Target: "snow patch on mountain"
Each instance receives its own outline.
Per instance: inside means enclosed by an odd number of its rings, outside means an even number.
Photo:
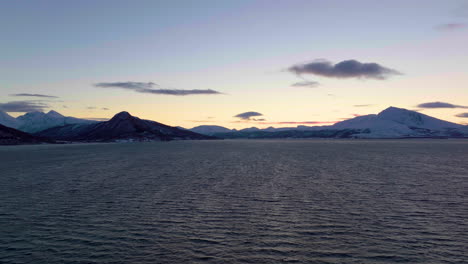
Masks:
[[[7,113],[0,110],[0,124],[5,126],[8,127],[17,129],[20,123],[17,119],[7,114]]]
[[[4,112],[0,111],[0,123],[2,125],[20,130],[24,132],[32,133],[47,129],[53,127],[59,126],[63,126],[69,124],[85,124],[94,123],[95,121],[88,120],[71,117],[66,117],[55,111],[52,110],[47,113],[39,112],[30,112],[20,116],[16,118],[12,117]]]

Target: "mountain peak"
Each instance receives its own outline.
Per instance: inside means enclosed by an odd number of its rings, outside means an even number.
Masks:
[[[383,113],[400,113],[413,112],[415,111],[411,111],[403,108],[393,107],[395,106],[391,106],[382,111],[377,115],[379,115]]]
[[[46,115],[50,117],[54,117],[59,118],[65,117],[64,116],[57,112],[53,110],[50,110]]]
[[[453,128],[460,127],[460,125],[432,117],[418,112],[401,108],[393,107],[389,107],[381,112],[377,115],[380,119],[393,121],[407,126],[411,128],[424,128],[429,129],[438,130],[446,128]]]
[[[111,120],[111,121],[114,120],[123,120],[128,119],[133,117],[132,115],[125,111],[123,111],[119,113],[114,116]]]

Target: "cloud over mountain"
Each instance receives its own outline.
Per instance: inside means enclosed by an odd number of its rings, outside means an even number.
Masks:
[[[376,63],[362,63],[356,60],[347,60],[334,64],[326,60],[315,60],[308,63],[294,65],[288,68],[289,71],[298,75],[305,74],[310,74],[332,78],[350,78],[373,79],[383,80],[388,78],[393,75],[397,75],[402,74],[397,71],[380,65]]]
[[[444,102],[435,101],[437,102],[432,102],[424,103],[417,105],[417,107],[424,108],[468,108],[468,106],[457,105]]]
[[[456,117],[464,118],[468,118],[468,113],[459,113],[461,114],[457,114]]]
[[[263,116],[264,115],[258,112],[251,111],[247,112],[246,112],[235,115],[234,117],[239,118],[243,120],[263,121],[265,120],[263,119],[252,119],[252,117],[261,116]]]
[[[0,110],[7,112],[30,112],[41,111],[41,112],[50,107],[49,105],[41,101],[13,101],[5,103],[0,103]]]
[[[154,85],[159,87],[156,83],[150,82],[113,82],[109,83],[98,83],[94,84],[95,87],[106,88],[118,88],[132,90],[139,93],[160,94],[166,95],[183,96],[189,95],[214,94],[221,94],[223,93],[210,89],[193,89],[189,90],[179,89],[153,89]]]

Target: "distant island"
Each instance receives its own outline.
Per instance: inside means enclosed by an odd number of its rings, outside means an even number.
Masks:
[[[123,142],[146,141],[193,140],[222,139],[264,139],[287,138],[361,138],[365,139],[394,138],[468,138],[468,126],[458,124],[442,120],[410,110],[394,107],[390,107],[377,114],[361,116],[339,122],[330,126],[304,126],[260,129],[254,127],[240,130],[230,129],[220,126],[213,126],[203,125],[188,129],[170,126],[153,121],[140,119],[126,112],[117,113],[111,120],[101,122],[64,116],[54,111],[46,113],[34,112],[15,118],[4,112],[0,112],[0,144],[29,144],[63,142]]]

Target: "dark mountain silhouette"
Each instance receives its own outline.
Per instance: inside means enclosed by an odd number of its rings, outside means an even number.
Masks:
[[[17,130],[13,128],[7,127],[3,125],[0,125],[0,145],[10,145],[27,144],[50,143],[54,142],[53,141],[46,139],[34,136],[24,132]]]
[[[37,133],[35,135],[59,140],[74,141],[85,141],[89,142],[96,141],[163,141],[178,139],[180,140],[193,139],[214,139],[214,137],[203,135],[189,131],[180,129],[162,124],[154,121],[140,119],[131,115],[127,112],[122,112],[115,115],[111,120],[92,124],[74,124],[51,128]]]

